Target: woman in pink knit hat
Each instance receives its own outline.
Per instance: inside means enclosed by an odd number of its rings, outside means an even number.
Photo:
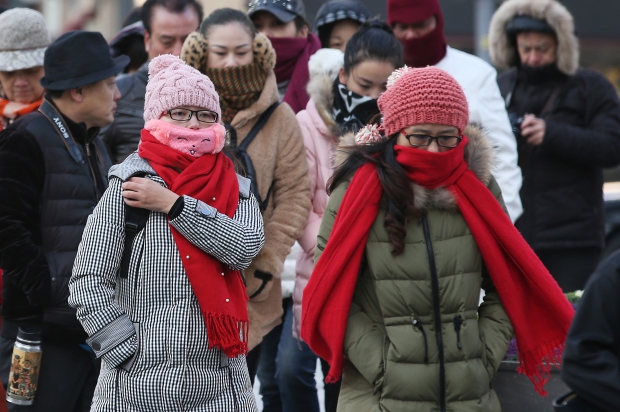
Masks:
[[[145,100],[145,123],[138,151],[110,170],[110,186],[88,220],[70,283],[70,304],[77,309],[78,317],[89,336],[88,344],[103,361],[91,411],[257,411],[246,365],[248,329],[247,295],[241,273],[258,253],[264,242],[262,217],[248,180],[235,174],[233,163],[223,152],[226,129],[220,124],[221,111],[218,96],[210,79],[172,55],[163,55],[151,60]]]
[[[561,290],[514,227],[504,209],[500,189],[491,174],[493,150],[480,128],[468,126],[468,103],[460,86],[448,73],[433,67],[418,69],[400,69],[390,76],[387,89],[377,101],[383,122],[379,125],[367,125],[342,151],[349,157],[341,160],[329,186],[331,193],[318,236],[314,270],[303,295],[301,336],[314,352],[331,364],[327,383],[343,378],[337,411],[500,411],[500,406],[491,382],[512,337],[516,335],[521,364],[520,371],[530,377],[541,394],[552,363],[560,363],[562,348],[574,312]],[[480,287],[485,291],[484,301],[479,305]]]

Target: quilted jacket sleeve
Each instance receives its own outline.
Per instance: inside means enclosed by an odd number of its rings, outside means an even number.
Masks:
[[[116,277],[121,261],[125,238],[124,223],[124,207],[121,192],[121,180],[113,177],[107,190],[92,214],[88,219],[75,261],[72,275],[69,285],[69,304],[77,310],[77,317],[90,337],[87,341],[97,356],[102,358],[110,367],[117,367],[131,357],[137,348],[137,342],[132,322],[115,300]]]

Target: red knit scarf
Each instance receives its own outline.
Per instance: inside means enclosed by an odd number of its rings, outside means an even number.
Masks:
[[[396,158],[411,180],[429,189],[445,187],[454,194],[458,207],[473,235],[505,309],[513,325],[518,346],[520,363],[519,372],[526,374],[540,394],[545,395],[544,386],[548,379],[552,364],[560,365],[564,344],[574,311],[555,281],[513,225],[493,195],[468,167],[464,159],[464,149],[468,142],[465,136],[461,144],[448,152],[435,153],[408,147],[396,146]],[[382,190],[375,166],[369,163],[359,168],[349,185],[338,212],[326,247],[315,267],[303,295],[302,324],[302,337],[317,355],[329,361],[331,368],[325,382],[336,382],[341,375],[343,363],[343,346],[349,310],[371,226],[376,218],[382,196]]]
[[[306,89],[307,84],[309,80],[309,72],[308,63],[310,58],[315,52],[321,48],[321,43],[317,36],[310,32],[306,38],[269,38],[276,52],[276,65],[274,69],[277,82],[280,83],[287,80],[290,80],[283,102],[288,103],[295,113],[305,109],[309,99]]]
[[[170,228],[189,281],[196,296],[204,318],[209,342],[209,348],[219,347],[230,358],[247,353],[248,322],[247,301],[247,294],[239,271],[232,270],[226,265],[193,244],[172,226]],[[207,154],[197,158],[173,149],[161,143],[147,131],[142,129],[138,155],[146,160],[172,191],[180,196],[188,195],[214,207],[221,213],[233,218],[238,205],[239,191],[238,182],[232,162],[224,153]]]

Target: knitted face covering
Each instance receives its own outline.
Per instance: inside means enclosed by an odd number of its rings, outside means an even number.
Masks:
[[[342,126],[346,123],[356,123],[361,127],[370,122],[371,120],[379,111],[377,104],[377,100],[367,96],[363,96],[348,89],[345,85],[341,84],[337,77],[333,85],[333,92],[334,96],[333,107],[333,115],[336,122]]]
[[[264,87],[267,76],[267,72],[256,63],[251,63],[246,65],[226,68],[205,68],[204,73],[212,80],[220,97],[220,103],[222,111],[222,119],[224,123],[230,123],[238,112],[247,108],[257,101]]]
[[[145,124],[145,129],[149,131],[155,138],[163,144],[172,148],[182,153],[190,155],[194,157],[199,157],[205,154],[214,154],[221,151],[225,142],[225,128],[221,125],[217,123],[206,129],[191,129],[179,126],[160,120],[151,120]]]

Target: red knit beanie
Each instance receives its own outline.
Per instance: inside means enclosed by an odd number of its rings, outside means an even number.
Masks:
[[[441,9],[438,0],[387,0],[387,20],[389,25],[392,26],[396,22],[409,25],[410,24],[415,24],[425,20],[434,15],[441,15]]]
[[[429,66],[430,67],[416,69],[407,67],[399,69],[392,74],[388,80],[388,87],[378,100],[378,105],[383,117],[383,126],[386,136],[390,136],[409,126],[419,124],[435,124],[455,126],[461,134],[467,125],[469,116],[467,99],[461,87],[455,79],[446,72],[438,68]]]

